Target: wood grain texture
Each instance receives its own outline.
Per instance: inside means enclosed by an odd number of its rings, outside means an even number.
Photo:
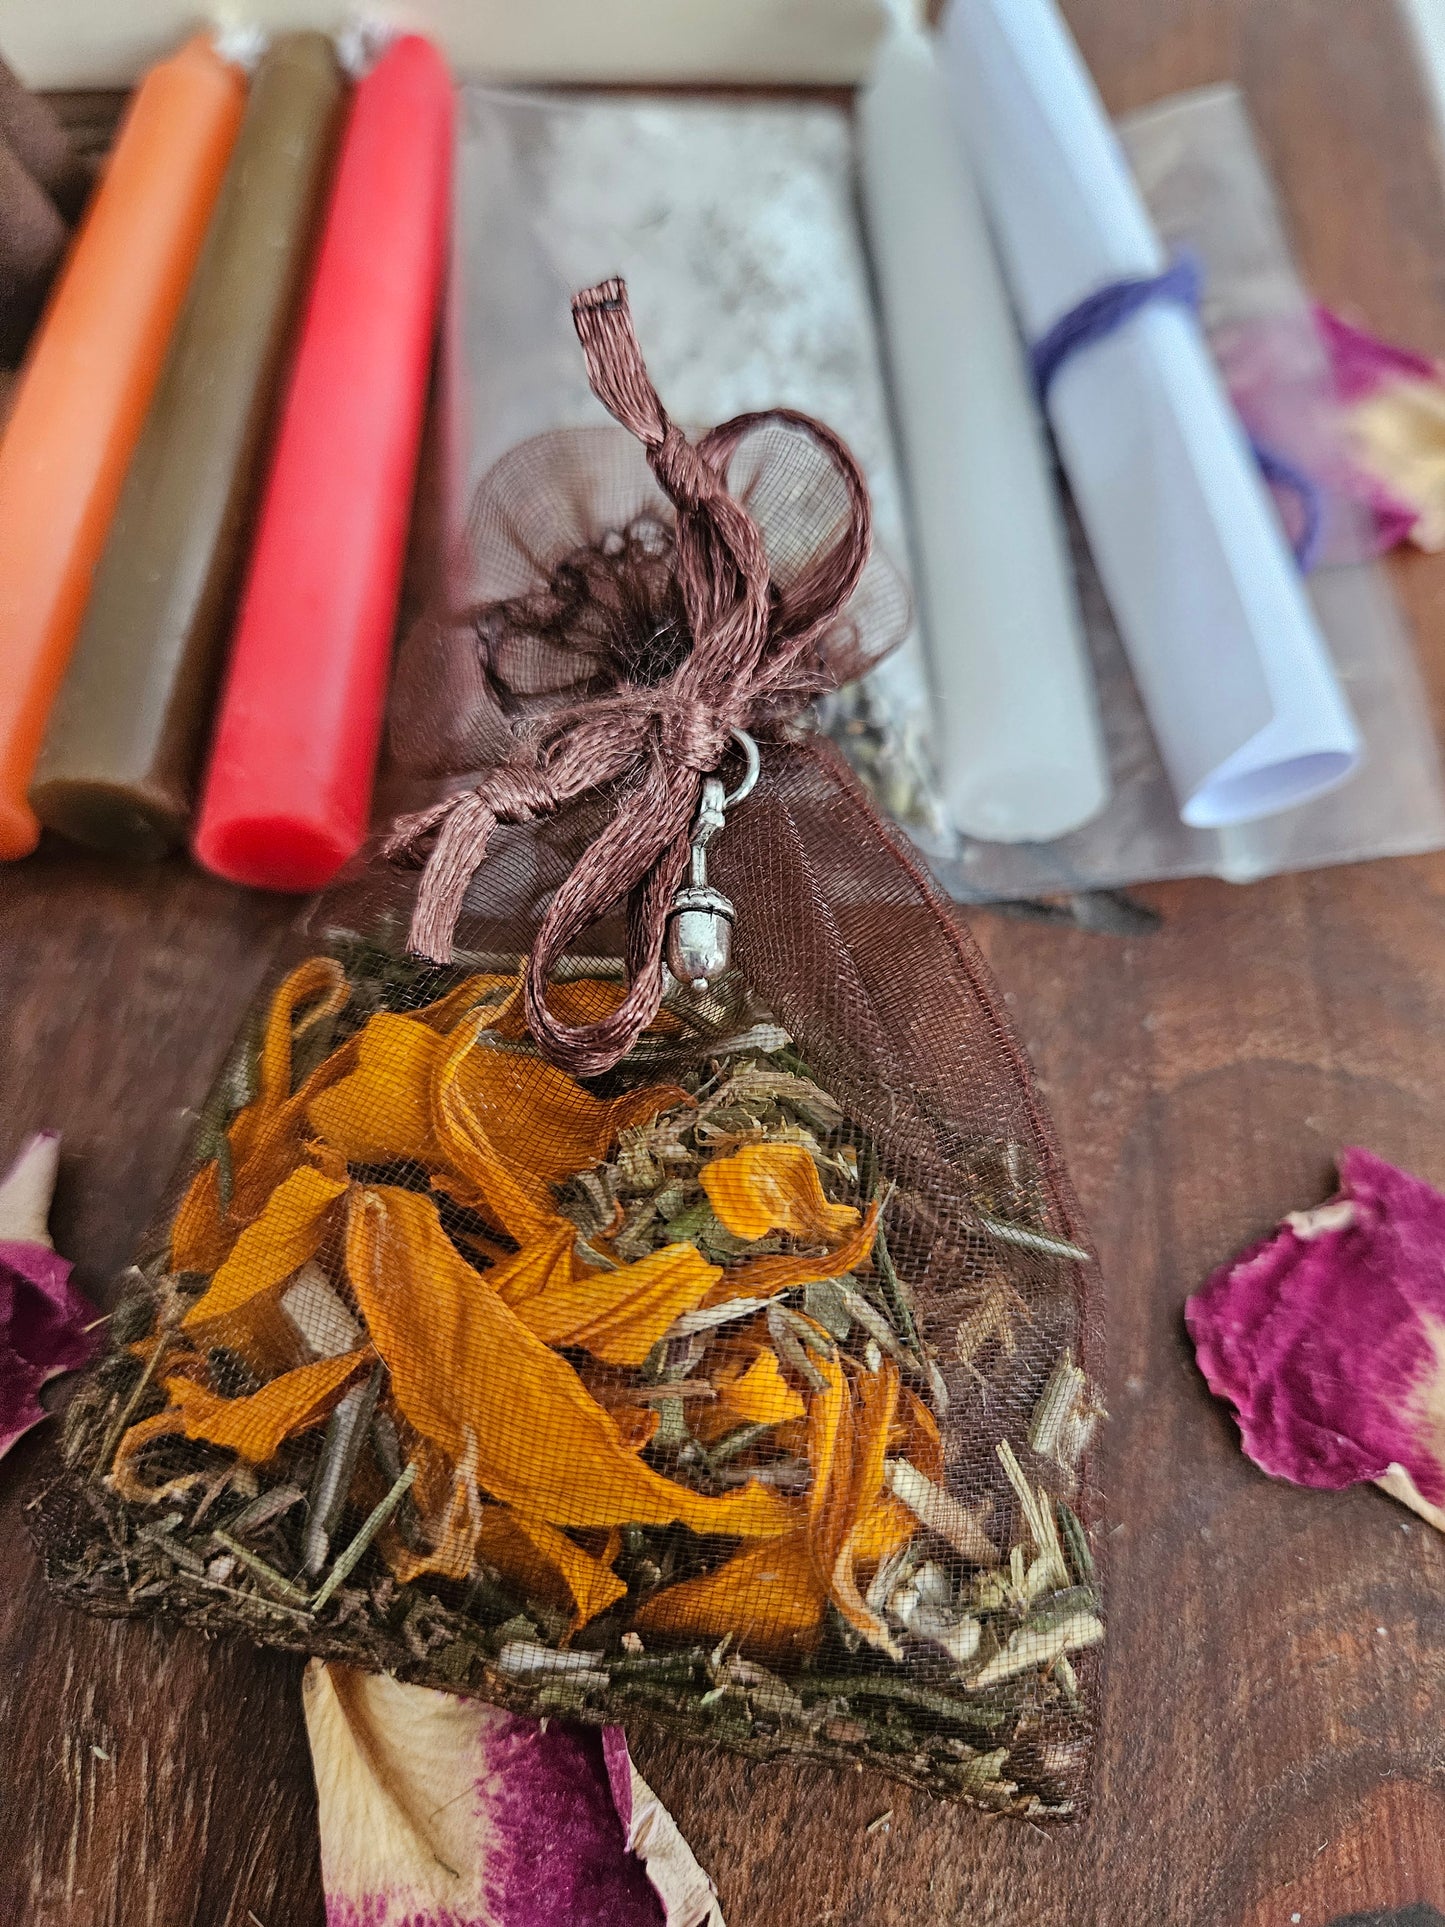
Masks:
[[[984,914],[975,922],[1039,1068],[1111,1283],[1110,1424],[1102,1465],[1111,1505],[1111,1647],[1103,1745],[1093,1815],[1055,1834],[988,1822],[868,1776],[749,1764],[638,1733],[638,1761],[720,1883],[730,1927],[1285,1927],[1445,1903],[1445,1542],[1373,1491],[1315,1495],[1268,1483],[1249,1466],[1193,1369],[1179,1324],[1182,1300],[1212,1266],[1293,1207],[1322,1197],[1337,1147],[1357,1140],[1445,1185],[1445,858],[1347,868],[1255,886],[1177,884],[1145,893],[1164,919],[1159,932],[1120,940]],[[294,1666],[238,1648],[72,1617],[44,1599],[18,1516],[27,1449],[0,1480],[0,1922],[52,1927],[319,1927],[314,1821]],[[99,1292],[150,1211],[284,913],[172,867],[128,875],[47,851],[0,879],[1,1155],[37,1123],[59,1124],[69,1147],[57,1231]],[[1230,75],[1244,86],[1308,276],[1322,297],[1419,346],[1445,355],[1445,189],[1412,53],[1389,0],[1065,0],[1113,110]],[[1445,719],[1445,560],[1411,559],[1396,570],[1440,717]]]

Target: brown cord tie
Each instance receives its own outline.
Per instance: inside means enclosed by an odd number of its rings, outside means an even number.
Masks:
[[[794,713],[825,684],[813,645],[851,598],[869,555],[872,518],[865,482],[848,448],[824,425],[787,409],[737,417],[692,444],[668,417],[646,371],[622,281],[613,279],[575,296],[571,309],[593,391],[611,414],[642,443],[656,479],[676,509],[674,570],[693,644],[674,674],[652,687],[628,683],[552,719],[540,740],[526,743],[473,788],[396,824],[387,854],[413,852],[430,832],[438,832],[422,877],[409,939],[411,953],[448,963],[463,900],[497,823],[527,823],[604,784],[616,786],[617,810],[556,893],[543,919],[526,969],[525,1000],[530,1030],[546,1057],[576,1075],[596,1075],[616,1065],[655,1017],[664,993],[664,942],[670,907],[685,869],[705,778],[721,764],[733,733]],[[850,507],[842,536],[804,568],[785,598],[775,595],[760,528],[725,485],[729,462],[743,436],[773,422],[808,434],[835,466]],[[595,1024],[560,1024],[547,1008],[546,988],[552,965],[587,928],[626,899],[626,996],[615,1011]]]

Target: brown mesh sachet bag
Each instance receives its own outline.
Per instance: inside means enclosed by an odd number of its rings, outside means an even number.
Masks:
[[[393,769],[417,802],[391,844],[425,869],[377,858],[331,892],[308,918],[208,1106],[197,1151],[113,1320],[114,1349],[77,1395],[39,1527],[53,1583],[100,1611],[150,1610],[483,1696],[522,1712],[599,1720],[651,1718],[741,1751],[871,1763],[940,1794],[1042,1818],[1076,1810],[1087,1780],[1103,1626],[1090,1543],[1096,1507],[1087,1469],[1099,1316],[1071,1196],[1027,1067],[980,957],[897,830],[883,824],[837,756],[797,727],[808,697],[865,664],[901,632],[902,592],[870,548],[867,494],[850,454],[820,425],[783,413],[728,423],[691,444],[668,419],[645,374],[620,283],[574,304],[593,387],[623,428],[552,436],[514,450],[481,485],[465,548],[477,600],[464,614],[418,624],[401,653],[391,727]]]

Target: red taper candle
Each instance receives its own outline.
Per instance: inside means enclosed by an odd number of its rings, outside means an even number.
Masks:
[[[199,862],[227,879],[268,889],[306,891],[324,886],[359,847],[366,834],[447,244],[454,114],[453,86],[443,59],[429,41],[409,35],[394,42],[356,86],[277,439],[238,620],[194,842]]]

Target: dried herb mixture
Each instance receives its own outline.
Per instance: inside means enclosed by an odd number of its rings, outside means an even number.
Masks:
[[[524,1711],[598,1719],[647,1714],[748,1751],[865,1759],[941,1793],[1044,1816],[1071,1810],[1088,1744],[1076,1673],[1104,1632],[1086,1532],[1067,1501],[1095,1413],[1088,1381],[1067,1352],[1057,1357],[1020,1438],[996,1437],[998,1497],[965,1504],[950,1490],[947,1362],[984,1411],[992,1360],[1012,1352],[1030,1312],[1004,1277],[973,1291],[945,1358],[888,1248],[899,1197],[876,1155],[772,1019],[731,985],[671,997],[621,1073],[582,1083],[543,1060],[528,1039],[515,959],[438,972],[346,938],[291,971],[219,1086],[190,1184],[113,1320],[115,1348],[70,1410],[68,1476],[47,1496],[49,1568],[65,1592],[105,1611],[159,1607],[211,1626],[243,1624],[280,1643],[474,1691]],[[1047,1228],[1018,1145],[961,1153],[985,1236],[1057,1265],[1082,1256]],[[593,1022],[621,997],[620,974],[584,963],[552,990],[564,1021]]]

